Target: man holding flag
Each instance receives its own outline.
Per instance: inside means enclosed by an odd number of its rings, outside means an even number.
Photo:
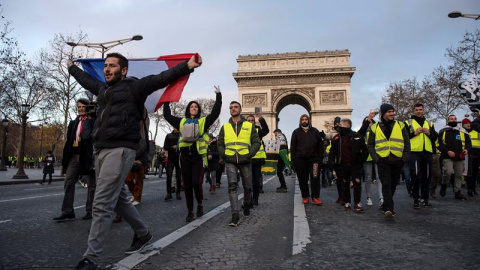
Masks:
[[[79,83],[83,87],[98,97],[97,119],[95,123],[93,135],[95,143],[96,157],[95,164],[97,183],[95,198],[93,205],[93,218],[88,239],[88,247],[82,259],[75,269],[97,269],[100,254],[103,250],[104,244],[111,222],[113,210],[122,216],[130,225],[134,231],[133,243],[124,253],[131,254],[139,251],[153,238],[138,212],[128,199],[124,184],[124,180],[134,161],[137,147],[140,140],[140,121],[145,101],[150,94],[171,84],[189,74],[202,63],[201,57],[195,56],[157,75],[146,76],[140,79],[127,77],[129,62],[124,56],[118,53],[107,54],[103,67],[103,72],[105,83],[94,78],[73,64],[70,59],[67,64],[69,72]]]

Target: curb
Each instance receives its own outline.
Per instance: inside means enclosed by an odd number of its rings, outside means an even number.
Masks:
[[[4,181],[0,181],[0,186],[5,185],[25,184],[27,184],[38,183],[43,180],[41,179],[11,179],[13,180]],[[64,177],[60,176],[53,176],[52,178],[52,182],[57,182],[64,181]]]

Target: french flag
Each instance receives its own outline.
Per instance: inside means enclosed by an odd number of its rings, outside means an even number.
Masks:
[[[162,73],[161,72],[173,67],[182,62],[188,60],[193,56],[199,54],[186,53],[188,54],[181,54],[161,56],[156,58],[145,58],[129,59],[129,66],[127,76],[141,78],[149,75]],[[185,75],[173,83],[162,89],[157,90],[147,97],[145,104],[146,109],[150,114],[156,111],[166,102],[178,102],[190,75]],[[93,78],[99,81],[105,82],[103,71],[105,59],[103,58],[98,58],[94,59],[76,59],[75,62],[80,62],[84,71],[88,73]]]

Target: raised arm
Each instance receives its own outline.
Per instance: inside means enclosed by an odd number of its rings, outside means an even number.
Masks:
[[[258,134],[260,138],[261,139],[268,134],[269,134],[270,131],[267,123],[264,118],[260,115],[258,118],[260,125],[261,128],[260,129],[258,132]]]
[[[75,65],[74,64],[72,60],[68,60],[67,65],[69,74],[73,76],[78,83],[84,88],[91,92],[92,94],[97,95],[98,95],[101,88],[106,86],[105,85],[105,84],[92,78],[89,74],[85,72]]]
[[[163,115],[166,121],[172,126],[178,130],[180,130],[180,123],[182,118],[171,115],[170,102],[167,102],[163,104]]]
[[[206,115],[205,126],[205,130],[208,130],[210,127],[216,120],[219,116],[221,111],[222,101],[222,95],[220,91],[220,87],[219,86],[215,86],[216,100],[211,112],[207,117]]]

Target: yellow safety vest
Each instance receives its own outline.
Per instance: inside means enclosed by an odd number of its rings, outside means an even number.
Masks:
[[[370,133],[368,130],[366,133],[365,142],[365,144],[368,144],[368,140]],[[365,161],[369,162],[367,161],[371,161],[373,160],[370,154],[369,153],[367,160]]]
[[[264,149],[263,142],[263,140],[260,145],[260,148],[256,154],[253,158],[258,159],[266,159],[266,153]],[[259,129],[260,128],[256,128],[257,134]]]
[[[388,140],[382,130],[379,127],[378,123],[373,124],[371,127],[371,131],[375,134],[375,150],[377,154],[381,157],[387,157],[391,154],[397,157],[402,157],[404,148],[404,140],[402,130],[406,125],[396,120],[390,137]]]
[[[462,149],[465,149],[465,136],[464,132],[459,131],[460,135],[460,137],[462,144]],[[447,131],[443,132],[442,141],[443,139],[443,143],[444,145],[446,144],[445,140],[446,132]]]
[[[330,141],[328,146],[326,148],[326,153],[329,154],[331,147],[331,141]]]
[[[231,123],[224,124],[224,130],[225,152],[225,156],[233,156],[237,153],[240,155],[247,155],[250,153],[251,141],[251,134],[253,126],[250,122],[244,121],[241,130],[237,136],[235,131]]]
[[[470,136],[471,136],[472,148],[480,148],[480,137],[478,132],[474,130],[471,130],[473,131],[469,132]]]
[[[424,150],[424,145],[426,151],[432,153],[433,151],[432,144],[430,138],[423,133],[421,133],[410,139],[411,149],[411,151],[416,152],[420,152]],[[410,127],[410,132],[414,133],[420,126],[416,120],[412,119],[408,119],[407,122]],[[430,121],[425,120],[423,126],[423,128],[429,129],[432,125],[433,127],[433,122],[428,122]]]
[[[206,155],[207,153],[207,146],[206,142],[209,139],[208,134],[204,133],[205,122],[206,118],[202,117],[203,118],[199,118],[199,137],[196,142],[196,144],[197,152],[201,155]],[[179,141],[179,148],[188,147],[190,147],[194,143],[184,142],[181,133],[182,135],[183,126],[187,119],[188,118],[183,118],[180,123],[179,130],[180,134]]]

